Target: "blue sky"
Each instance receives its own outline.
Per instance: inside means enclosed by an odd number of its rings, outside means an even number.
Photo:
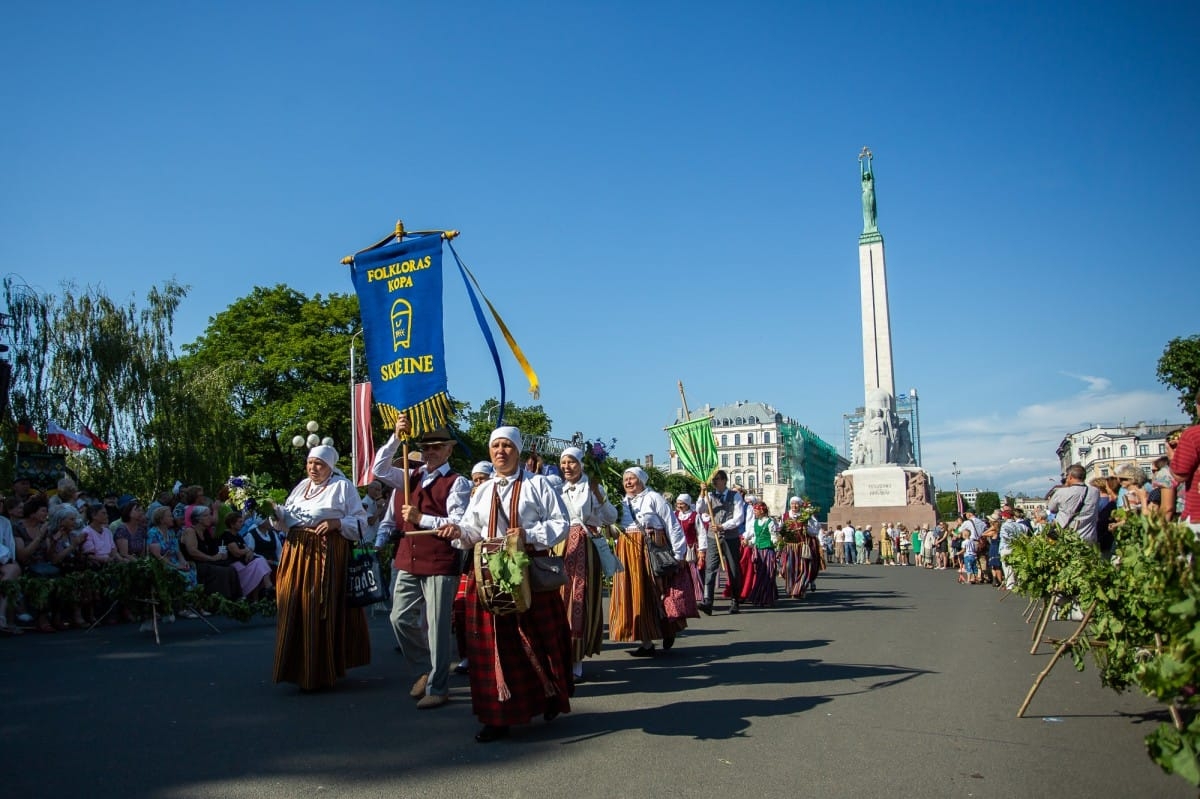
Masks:
[[[1195,3],[804,3],[800,2],[152,3],[109,2],[13,5],[0,32],[4,122],[0,129],[0,265],[47,292],[69,279],[128,298],[173,277],[193,288],[177,319],[180,344],[198,337],[211,316],[258,285],[285,283],[309,295],[353,290],[340,258],[378,239],[401,217],[410,228],[459,228],[458,247],[542,377],[542,398],[558,433],[618,438],[617,456],[663,458],[682,379],[691,404],[767,401],[841,448],[842,414],[863,402],[856,238],[862,227],[856,154],[864,144],[874,150],[880,227],[886,240],[897,389],[919,388],[925,464],[944,488],[957,460],[963,487],[1044,491],[1058,471],[1053,449],[1064,434],[1093,422],[1183,420],[1175,397],[1155,380],[1155,363],[1168,339],[1198,331],[1174,299],[1196,274],[1197,91],[1200,9]],[[498,390],[458,279],[447,275],[448,360],[452,393],[477,405]],[[526,399],[512,358],[506,362],[511,398]]]

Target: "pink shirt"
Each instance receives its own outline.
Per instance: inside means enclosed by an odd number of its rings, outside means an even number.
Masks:
[[[85,538],[82,548],[83,552],[94,557],[99,560],[107,560],[115,549],[115,541],[111,530],[107,528],[97,531],[89,525],[84,528]]]

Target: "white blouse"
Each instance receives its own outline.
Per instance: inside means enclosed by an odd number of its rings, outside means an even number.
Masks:
[[[563,484],[562,495],[568,514],[570,525],[606,526],[617,521],[617,509],[607,501],[606,490],[602,485],[598,488],[599,500],[592,491],[588,478],[584,474],[577,482]]]
[[[334,473],[323,486],[315,486],[308,477],[300,481],[281,507],[284,517],[282,524],[285,530],[297,526],[314,527],[324,520],[341,519],[340,535],[349,540],[356,541],[367,531],[367,515],[356,489],[347,478]],[[278,529],[281,523],[276,519],[274,523]]]
[[[626,496],[621,507],[622,524],[626,530],[651,528],[666,530],[677,560],[686,559],[687,546],[684,532],[674,511],[662,495],[650,489],[645,489],[634,497]],[[633,518],[629,517],[632,510]]]
[[[517,519],[497,519],[496,537],[501,539],[508,528],[521,527],[525,532],[526,543],[538,549],[550,549],[565,536],[569,528],[567,511],[563,501],[545,477],[526,473],[520,481],[520,491],[517,507]],[[480,486],[471,497],[466,510],[458,524],[462,535],[452,543],[456,548],[468,549],[488,537],[494,497],[498,495],[501,512],[506,516],[510,513],[512,491],[516,482],[510,477],[495,475],[492,479]]]

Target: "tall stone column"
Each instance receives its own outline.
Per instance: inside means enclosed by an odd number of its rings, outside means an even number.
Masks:
[[[893,361],[883,237],[877,232],[865,233],[859,239],[860,280],[863,342],[864,380],[864,390],[867,395],[874,390],[882,389],[890,396],[895,396],[895,386],[893,373]]]

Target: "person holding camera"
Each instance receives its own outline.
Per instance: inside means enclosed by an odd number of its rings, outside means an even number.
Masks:
[[[1086,484],[1086,471],[1081,464],[1072,464],[1066,471],[1063,484],[1052,489],[1047,499],[1047,510],[1055,514],[1054,520],[1062,530],[1074,530],[1082,540],[1092,544],[1098,544],[1098,526],[1100,495],[1097,489]]]

